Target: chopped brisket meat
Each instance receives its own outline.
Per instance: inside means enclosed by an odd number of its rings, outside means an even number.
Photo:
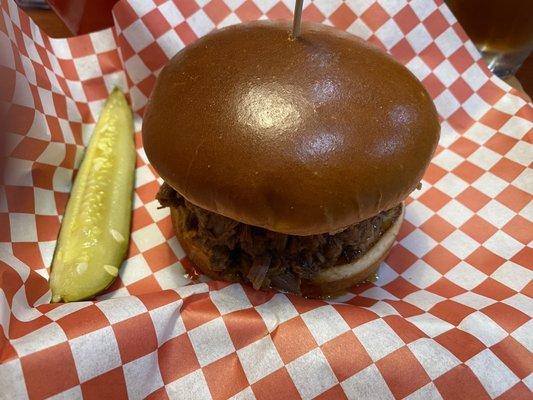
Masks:
[[[375,216],[348,227],[340,232],[306,236],[295,236],[269,231],[265,229],[244,224],[198,207],[189,202],[165,183],[158,192],[157,197],[162,207],[170,207],[181,208],[185,217],[184,226],[190,236],[204,247],[210,256],[210,267],[215,271],[221,272],[229,277],[239,276],[253,285],[257,289],[271,286],[281,290],[298,293],[301,282],[312,279],[319,270],[356,261],[373,246],[401,213],[401,205],[380,213]]]

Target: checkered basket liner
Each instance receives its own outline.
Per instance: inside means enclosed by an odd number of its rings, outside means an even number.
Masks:
[[[304,3],[304,19],[334,25],[378,45],[406,65],[422,81],[433,98],[442,120],[442,136],[435,157],[423,180],[423,188],[408,199],[404,226],[390,255],[382,265],[376,282],[355,287],[352,292],[334,301],[307,300],[295,296],[255,291],[242,285],[217,282],[191,284],[182,274],[189,261],[174,237],[168,210],[160,210],[154,196],[161,182],[143,152],[140,131],[141,117],[160,68],[181,48],[217,27],[254,19],[291,18],[292,0],[121,0],[114,9],[115,25],[112,29],[69,39],[50,39],[10,0],[0,0],[1,91],[13,99],[6,123],[3,148],[9,153],[4,187],[0,188],[0,398],[178,399],[290,399],[295,398],[350,399],[530,399],[533,385],[532,263],[533,177],[531,172],[533,109],[524,96],[491,74],[474,47],[442,0],[318,0]],[[137,159],[132,238],[128,257],[115,284],[96,300],[58,305],[49,304],[48,270],[72,180],[104,100],[115,84],[127,93],[135,112]]]

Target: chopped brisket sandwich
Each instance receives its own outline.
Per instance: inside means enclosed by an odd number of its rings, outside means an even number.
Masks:
[[[349,34],[318,24],[303,23],[300,37],[292,39],[290,23],[261,21],[230,26],[205,36],[178,53],[161,72],[145,113],[143,125],[143,143],[148,158],[165,182],[156,196],[163,207],[170,207],[173,222],[181,245],[200,272],[215,279],[250,283],[255,289],[270,288],[316,297],[340,294],[375,272],[394,242],[403,218],[403,200],[417,187],[437,145],[440,128],[435,108],[425,88],[407,69],[380,50]]]

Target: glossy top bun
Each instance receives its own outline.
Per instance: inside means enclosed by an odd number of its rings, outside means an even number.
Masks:
[[[349,34],[323,25],[303,23],[301,37],[292,40],[289,22],[269,22],[261,21],[230,26],[205,36],[178,53],[161,72],[144,117],[143,140],[147,156],[162,178],[193,204],[241,222],[288,234],[305,235],[336,231],[397,205],[417,186],[430,160],[438,141],[440,128],[435,108],[426,90],[408,70],[380,50]]]

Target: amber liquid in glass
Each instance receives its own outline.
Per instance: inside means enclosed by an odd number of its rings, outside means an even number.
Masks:
[[[533,0],[446,0],[447,5],[483,55],[489,66],[497,75],[506,76],[514,73],[533,49]]]
[[[111,11],[117,0],[47,0],[50,6],[63,21],[72,33],[77,34],[82,34],[96,31],[113,25],[113,19]]]

